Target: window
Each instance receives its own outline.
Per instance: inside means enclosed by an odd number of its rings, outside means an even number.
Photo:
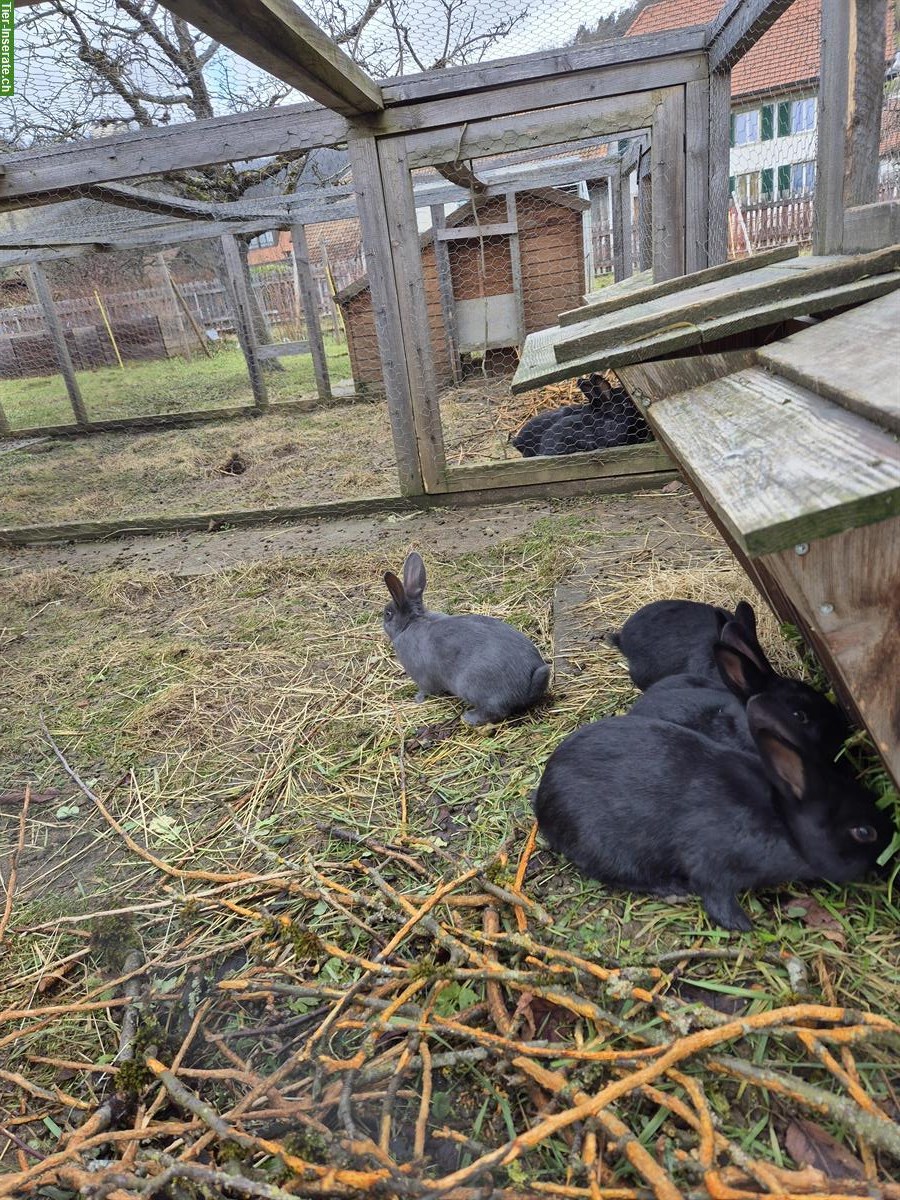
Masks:
[[[778,197],[785,197],[791,195],[791,179],[792,169],[790,165],[783,165],[778,167]]]
[[[761,115],[761,140],[764,141],[772,140],[774,136],[774,114],[775,106],[770,104],[762,106]]]
[[[259,249],[274,246],[276,243],[276,234],[272,231],[267,231],[249,240],[249,249]]]
[[[773,199],[774,195],[774,168],[764,168],[761,172],[761,198],[766,201]]]
[[[754,143],[760,140],[760,113],[758,109],[746,112],[732,114],[731,123],[731,145],[736,146]]]
[[[791,168],[791,194],[796,195],[808,195],[814,191],[815,185],[816,164],[814,160],[793,164]]]
[[[760,172],[751,172],[739,175],[730,178],[731,191],[741,206],[758,203],[760,193]]]
[[[801,100],[794,101],[791,106],[791,120],[790,129],[793,134],[814,130],[816,122],[816,98],[808,98]]]

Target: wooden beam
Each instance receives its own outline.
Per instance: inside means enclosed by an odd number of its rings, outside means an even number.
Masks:
[[[508,194],[515,191],[563,186],[579,182],[605,179],[617,173],[620,161],[617,155],[602,159],[559,161],[551,160],[523,165],[513,172],[506,170],[480,170],[480,178],[484,185],[483,191],[478,193],[480,199]],[[420,183],[413,186],[417,207],[466,202],[472,198],[466,189],[448,184]]]
[[[427,491],[443,491],[446,465],[432,349],[425,300],[426,293],[420,241],[409,165],[403,139],[386,139],[378,144],[378,161],[384,189],[391,202],[387,233],[390,261],[397,291],[401,338],[409,385],[416,440],[424,484]]]
[[[486,188],[486,184],[474,173],[469,165],[463,162],[447,162],[434,165],[436,169],[446,180],[467,192],[482,193]]]
[[[511,269],[516,310],[517,338],[517,346],[520,350],[524,344],[526,329],[524,302],[524,290],[519,236],[518,228],[517,202],[514,192],[509,192],[506,197],[507,217],[508,223],[514,227],[515,231],[509,235],[509,248],[511,264]]]
[[[664,88],[596,100],[576,101],[545,112],[521,112],[517,115],[469,121],[463,129],[448,127],[411,134],[405,139],[411,168],[446,162],[453,155],[462,160],[496,153],[499,147],[512,151],[526,147],[533,148],[539,137],[542,145],[554,145],[593,131],[598,138],[611,137],[650,127],[665,98],[674,93],[683,94],[683,88]]]
[[[593,277],[601,274],[599,253],[600,245],[598,230],[606,229],[610,220],[609,211],[609,191],[611,184],[612,176],[602,180],[593,180],[588,183],[588,193],[590,206],[592,262],[591,264]]]
[[[728,257],[728,227],[730,152],[729,140],[731,99],[731,74],[727,70],[711,74],[708,81],[709,93],[709,132],[708,136],[709,176],[707,195],[707,247],[708,263],[710,267],[726,262]]]
[[[719,70],[729,70],[767,31],[789,6],[793,0],[730,0],[720,10],[708,26],[707,41],[710,73]]]
[[[382,183],[375,139],[361,132],[352,134],[348,142],[359,207],[359,215],[375,329],[381,363],[401,493],[405,496],[421,495],[425,490],[418,452],[409,377],[406,371],[397,287],[392,268],[392,253],[388,235],[388,203]]]
[[[900,242],[900,200],[891,200],[883,202],[849,209],[844,213],[843,226],[843,250],[848,253],[862,253]]]
[[[307,336],[313,360],[314,370],[319,398],[322,403],[329,403],[332,398],[329,373],[319,317],[319,308],[311,270],[309,252],[305,230],[302,225],[292,225],[291,236],[301,300],[307,328]]]
[[[709,80],[687,84],[685,88],[685,269],[688,273],[708,268],[710,136],[710,91]]]
[[[631,140],[628,148],[622,157],[621,164],[621,170],[623,174],[629,174],[638,168],[642,159],[649,151],[649,140],[645,135]]]
[[[67,345],[65,341],[64,332],[55,307],[47,279],[40,264],[34,264],[29,267],[31,283],[50,335],[61,374],[62,374],[76,421],[80,425],[87,424],[88,418]]]
[[[633,208],[630,179],[629,175],[622,173],[619,179],[619,188],[621,195],[621,223],[623,279],[629,279],[633,272],[633,258],[632,254],[633,240],[632,228],[633,224]]]
[[[612,243],[614,280],[617,284],[626,278],[626,267],[623,198],[621,176],[610,180],[612,211]]]
[[[652,270],[652,180],[649,168],[649,155],[642,160],[638,173],[639,215],[639,270],[644,271]],[[647,170],[642,169],[646,164]]]
[[[336,43],[290,0],[164,0],[165,7],[249,61],[334,111],[350,117],[378,111],[384,107],[381,89]]]
[[[820,49],[821,66],[818,105],[816,189],[814,199],[816,253],[837,253],[843,248],[844,210],[874,202],[877,198],[880,126],[884,78],[886,0],[835,0],[823,6]]]
[[[482,237],[503,236],[512,234],[517,232],[517,226],[507,222],[490,223],[492,224],[459,226],[435,230],[435,240],[448,241],[475,239]]]
[[[442,204],[436,204],[430,208],[432,227],[435,232],[434,251],[442,315],[446,334],[452,374],[455,383],[459,383],[462,379],[456,311],[448,249],[446,242],[437,236],[445,226],[445,216]]]
[[[651,151],[653,236],[652,248],[654,281],[658,283],[685,273],[685,103],[684,88],[669,90],[653,124]]]
[[[0,180],[0,211],[67,198],[86,185],[134,178],[319,147],[332,147],[345,143],[348,125],[344,118],[316,104],[303,104],[214,118],[162,128],[155,128],[104,138],[95,138],[14,153],[4,157],[5,174]]]
[[[256,341],[253,325],[251,304],[240,251],[235,235],[231,233],[224,233],[221,238],[228,284],[233,302],[235,330],[247,365],[255,407],[264,412],[268,407],[268,395],[259,360],[256,354]]]

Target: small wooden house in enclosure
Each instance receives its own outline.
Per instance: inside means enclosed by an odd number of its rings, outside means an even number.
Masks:
[[[428,322],[437,385],[448,386],[461,377],[463,359],[486,357],[512,371],[524,336],[555,321],[560,310],[577,305],[585,289],[585,215],[591,204],[572,193],[553,188],[523,191],[515,194],[515,221],[510,221],[506,196],[496,196],[477,202],[477,214],[470,201],[446,216],[446,229],[428,229],[420,238]],[[344,314],[353,376],[357,386],[374,390],[384,388],[368,276],[363,276],[336,294]]]

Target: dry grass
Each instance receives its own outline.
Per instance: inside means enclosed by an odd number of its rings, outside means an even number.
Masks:
[[[344,887],[368,897],[348,910],[384,938],[394,927],[353,862],[378,868],[415,898],[453,865],[491,862],[504,847],[516,857],[530,825],[529,794],[551,749],[578,724],[625,708],[634,694],[619,657],[603,643],[587,642],[578,651],[578,673],[559,677],[544,709],[493,729],[472,730],[460,722],[457,702],[435,698],[420,707],[380,631],[381,573],[408,549],[401,526],[374,550],[253,564],[192,579],[157,574],[29,572],[0,576],[0,643],[5,663],[0,736],[0,791],[58,788],[54,801],[31,806],[0,996],[7,1009],[57,1003],[65,1010],[44,1025],[16,1018],[0,1026],[0,1052],[38,1088],[61,1086],[73,1101],[45,1106],[53,1122],[24,1124],[17,1135],[39,1154],[56,1149],[54,1126],[76,1125],[110,1093],[111,1083],[95,1069],[116,1055],[119,1009],[79,1010],[92,994],[110,998],[126,952],[140,949],[153,998],[142,1003],[140,1048],[170,1063],[202,1007],[204,1030],[224,1033],[258,1076],[274,1069],[297,1044],[285,1031],[240,1041],[240,1028],[302,1021],[327,988],[347,990],[360,968],[338,954],[309,956],[310,942],[273,934],[267,922],[284,917],[348,954],[372,955],[379,943],[332,902]],[[539,849],[530,863],[525,890],[552,915],[554,940],[592,961],[644,969],[665,961],[661,994],[742,1013],[762,1013],[792,1002],[797,984],[778,964],[782,950],[801,963],[810,998],[892,1015],[900,976],[897,897],[883,886],[790,888],[749,901],[757,932],[738,941],[709,926],[698,905],[671,907],[658,899],[608,892]],[[430,551],[432,604],[458,612],[473,608],[511,620],[550,650],[553,590],[568,574],[584,572],[584,631],[617,624],[645,600],[673,594],[727,604],[752,594],[744,576],[702,527],[692,540],[665,516],[667,500],[659,497],[652,529],[606,519],[596,499],[562,506],[524,535],[467,554]],[[534,1104],[501,1057],[434,1083],[450,1104],[436,1120],[493,1146],[534,1119]],[[696,1067],[722,1133],[778,1167],[791,1165],[784,1138],[798,1101],[742,1089],[704,1071]],[[565,1140],[552,1137],[498,1181],[533,1195],[533,1183],[563,1184],[572,1165]],[[619,1109],[644,1145],[674,1155],[684,1143],[678,1129],[637,1097]],[[798,1066],[795,1046],[755,1040],[752,1061],[828,1087],[825,1068]],[[888,1049],[871,1047],[858,1066],[878,1104],[895,1105]],[[69,761],[101,798],[119,830],[63,774],[39,728],[40,712]],[[447,994],[437,1010],[451,1014],[485,1001],[484,982],[474,979]],[[633,1170],[610,1145],[603,1154],[605,1185],[634,1186]],[[761,636],[782,666],[800,669],[799,659],[766,617]],[[228,1065],[195,1029],[186,1068]],[[17,812],[0,808],[0,861],[8,863],[18,836]],[[258,976],[265,984],[259,997],[233,1000],[221,982]],[[417,876],[370,846],[394,844],[427,874]],[[591,1021],[580,1020],[549,1036],[579,1042],[594,1035]],[[429,954],[427,939],[414,942],[405,987]],[[220,1107],[242,1094],[233,1083],[206,1094]],[[272,1185],[285,1178],[276,1158],[267,1163],[251,1155]],[[848,1125],[815,1116],[862,1154]],[[132,1084],[146,1106],[157,1093],[146,1073]],[[252,877],[228,887],[184,872]],[[15,1169],[15,1145],[0,1142],[0,1171]],[[330,830],[339,824],[370,842],[356,846]],[[34,1056],[82,1062],[83,1070],[42,1064]],[[181,1119],[185,1111],[169,1098],[157,1115]],[[316,871],[335,882],[323,900]],[[658,1013],[646,1017],[651,1030],[668,1028]],[[144,858],[144,849],[165,863],[165,873]],[[332,1047],[334,1053],[353,1053],[353,1040]],[[512,911],[502,910],[504,928],[515,928]],[[552,1004],[538,1020],[559,1022]],[[110,921],[91,915],[126,908]],[[579,1086],[599,1085],[589,1071]]]

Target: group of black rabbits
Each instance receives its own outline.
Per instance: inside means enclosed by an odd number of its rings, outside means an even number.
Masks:
[[[532,801],[545,840],[587,876],[619,888],[664,896],[699,896],[710,919],[727,929],[748,931],[752,924],[738,903],[737,892],[801,880],[847,881],[864,877],[891,841],[892,824],[843,762],[834,762],[850,730],[841,712],[813,687],[774,672],[758,641],[754,610],[743,600],[734,612],[693,601],[665,600],[641,607],[611,639],[627,659],[632,680],[643,693],[625,716],[608,717],[579,728],[552,752]],[[384,578],[392,598],[384,611],[384,628],[403,667],[419,687],[417,701],[428,695],[455,695],[469,706],[462,718],[470,724],[493,723],[533,707],[546,693],[551,669],[529,638],[500,619],[479,615],[448,616],[427,611],[422,600],[427,578],[420,554],[407,556],[402,581],[389,571]]]
[[[524,457],[561,455],[646,442],[653,437],[643,417],[622,386],[612,386],[600,373],[594,373],[577,381],[577,385],[587,400],[586,404],[567,405],[540,413],[528,421],[511,439],[513,445]]]

